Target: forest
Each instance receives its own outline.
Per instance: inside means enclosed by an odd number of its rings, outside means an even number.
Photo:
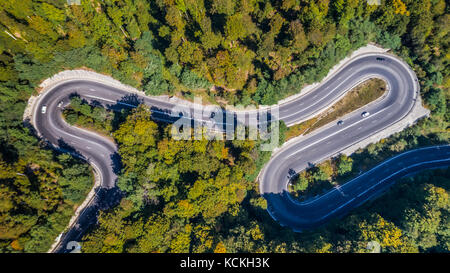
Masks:
[[[380,5],[370,5],[364,0],[82,0],[79,5],[69,3],[65,0],[1,0],[0,8],[0,252],[45,252],[64,229],[75,209],[83,200],[93,183],[91,168],[80,160],[53,150],[37,137],[27,121],[23,122],[22,117],[29,97],[38,92],[41,81],[62,70],[80,68],[109,75],[150,95],[168,94],[188,98],[200,94],[218,103],[235,105],[270,104],[300,91],[303,86],[321,80],[335,64],[353,50],[372,42],[387,48],[407,62],[417,74],[425,104],[432,112],[431,117],[393,137],[368,147],[353,158],[353,162],[372,156],[379,156],[423,145],[448,142],[450,70],[449,31],[449,4],[444,0],[381,0]],[[124,115],[119,125],[104,124],[99,116],[110,118],[113,113],[85,106],[80,100],[66,116],[67,121],[112,135],[118,144],[124,167],[117,186],[127,195],[116,208],[101,213],[98,224],[83,240],[83,250],[90,252],[364,252],[368,241],[379,240],[385,252],[449,252],[449,170],[428,171],[400,183],[384,196],[365,205],[347,217],[314,231],[298,234],[279,226],[266,213],[264,200],[258,195],[256,177],[259,170],[271,154],[258,151],[258,142],[219,142],[197,141],[175,142],[168,137],[169,126],[152,122],[150,111],[141,107]],[[316,175],[318,180],[328,177]]]
[[[83,251],[95,253],[150,252],[232,252],[368,252],[367,244],[372,241],[380,242],[383,252],[449,252],[448,221],[450,202],[448,193],[450,169],[426,171],[415,177],[406,178],[381,198],[370,202],[342,220],[336,220],[321,229],[295,233],[288,228],[281,228],[266,212],[266,202],[259,194],[255,176],[261,167],[256,164],[265,158],[258,147],[262,143],[246,140],[222,141],[195,140],[179,141],[170,138],[170,124],[152,122],[150,110],[144,106],[117,114],[122,122],[111,132],[118,146],[124,167],[117,185],[127,195],[116,208],[100,212],[99,223],[83,239]],[[422,140],[423,130],[431,126],[424,121],[386,141],[373,144],[351,156],[358,162],[368,164],[363,158],[385,158],[397,152],[423,145],[446,143],[436,135]],[[89,106],[92,114],[103,107],[90,105],[86,102],[74,98],[76,106],[66,111],[79,118],[71,120],[74,125],[86,127],[91,124],[99,128],[112,128],[110,119],[85,123],[88,118],[81,111]],[[322,164],[315,170],[306,172],[307,186],[314,187],[321,186],[333,172],[332,164]],[[353,159],[345,156],[336,159],[337,175],[344,176],[353,171]],[[399,145],[406,140],[411,143],[410,147]]]

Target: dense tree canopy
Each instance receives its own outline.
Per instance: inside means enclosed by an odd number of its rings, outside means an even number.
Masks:
[[[151,95],[163,94],[192,96],[199,93],[217,101],[233,104],[272,104],[289,95],[299,92],[302,86],[322,79],[331,67],[353,50],[369,42],[375,42],[389,48],[412,66],[418,76],[423,97],[432,114],[430,118],[386,142],[370,145],[360,157],[339,158],[334,166],[325,164],[299,177],[298,191],[304,191],[316,181],[326,181],[330,175],[349,175],[356,162],[369,163],[365,157],[380,157],[420,145],[448,142],[449,65],[449,4],[444,0],[381,0],[381,5],[369,5],[367,0],[266,0],[81,0],[81,5],[68,5],[67,0],[1,0],[0,5],[0,248],[2,252],[28,251],[46,251],[56,236],[63,230],[75,208],[84,198],[93,182],[89,167],[68,155],[61,155],[46,148],[22,120],[27,99],[36,92],[39,82],[64,69],[83,68],[110,75]],[[264,200],[258,196],[255,178],[271,153],[258,151],[258,143],[247,141],[174,141],[168,137],[169,128],[155,123],[145,108],[117,115],[74,99],[64,117],[71,123],[108,133],[117,141],[124,166],[118,185],[128,195],[117,208],[101,214],[98,226],[85,239],[84,250],[105,252],[168,251],[218,252],[271,251],[353,252],[366,251],[367,241],[378,239],[386,251],[448,251],[448,171],[427,172],[370,205],[343,220],[318,231],[300,235],[279,227],[266,213]]]
[[[197,240],[210,240],[207,250],[214,248],[211,227],[211,223],[217,223],[217,218],[226,213],[236,214],[240,211],[238,204],[243,201],[250,181],[245,179],[244,174],[256,171],[253,162],[247,160],[250,154],[255,152],[256,144],[251,141],[246,141],[184,140],[180,141],[170,138],[170,126],[164,125],[158,126],[151,118],[149,110],[142,106],[132,112],[113,134],[116,141],[119,145],[119,150],[124,166],[118,185],[121,190],[127,193],[127,197],[118,208],[111,213],[103,214],[100,227],[87,236],[86,251],[124,251],[124,245],[134,241],[130,247],[135,251],[158,251],[185,252],[191,250],[190,241],[193,236]],[[120,229],[116,224],[109,226],[112,220],[121,224]],[[130,234],[126,235],[123,231],[130,228]],[[132,217],[131,223],[128,217]]]

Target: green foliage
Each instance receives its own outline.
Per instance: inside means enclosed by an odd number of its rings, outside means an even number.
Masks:
[[[353,163],[353,159],[345,155],[341,155],[339,158],[337,165],[337,173],[340,175],[344,175],[352,171]]]
[[[334,165],[315,168],[296,185],[299,191],[307,191],[316,185],[321,191],[334,177],[349,176],[362,167],[397,152],[419,146],[448,142],[449,60],[449,24],[448,3],[442,0],[406,1],[397,0],[385,1],[379,6],[368,6],[365,1],[242,1],[226,0],[207,2],[201,0],[165,1],[126,0],[120,1],[82,1],[80,6],[68,6],[65,1],[3,0],[0,5],[0,248],[2,252],[45,251],[67,223],[74,208],[88,191],[92,178],[88,166],[73,159],[42,148],[37,140],[23,124],[22,115],[28,99],[42,80],[64,69],[87,68],[106,74],[153,95],[200,89],[212,97],[222,96],[232,103],[272,104],[299,91],[302,86],[322,79],[331,67],[353,50],[369,42],[376,42],[392,49],[415,69],[426,104],[432,111],[432,117],[382,143],[373,144],[350,160],[341,158]],[[341,223],[302,236],[282,229],[267,216],[264,199],[258,196],[254,180],[271,153],[258,151],[259,143],[236,141],[228,142],[188,141],[176,143],[168,138],[168,129],[154,124],[142,108],[132,113],[136,121],[120,117],[118,124],[111,124],[112,113],[75,100],[65,114],[68,122],[113,134],[119,144],[125,167],[118,184],[128,197],[117,209],[101,214],[99,227],[86,237],[85,248],[90,251],[107,252],[167,251],[218,252],[260,251],[365,252],[368,239],[384,240],[386,251],[448,251],[448,208],[443,201],[448,191],[448,171],[420,177],[370,206],[370,213],[356,212]],[[210,88],[212,84],[222,88]]]
[[[91,105],[76,96],[71,99],[70,104],[68,108],[64,109],[63,114],[64,117],[69,124],[78,126],[94,130],[104,134],[108,134],[112,130],[114,115],[111,111],[106,110],[106,109],[99,105]]]
[[[200,77],[194,72],[190,70],[184,69],[183,68],[183,72],[181,74],[180,79],[182,84],[191,89],[206,89],[210,87],[211,87],[211,83],[210,83],[206,80],[205,79]]]
[[[34,252],[46,252],[55,238],[63,229],[68,222],[73,212],[73,206],[81,203],[92,186],[93,177],[88,167],[68,155],[60,155],[54,159],[49,152],[40,150],[27,143],[28,150],[24,157],[20,156],[11,163],[11,152],[2,149],[0,153],[0,165],[2,170],[0,174],[0,240],[3,246],[1,252],[15,252],[19,251]]]
[[[85,251],[90,252],[100,251],[105,252],[128,251],[187,252],[190,248],[193,225],[209,225],[225,215],[236,215],[239,210],[237,205],[244,199],[249,181],[245,179],[244,173],[252,172],[255,168],[249,157],[256,152],[255,142],[244,140],[235,142],[199,140],[175,140],[170,137],[170,126],[160,127],[150,119],[150,111],[141,105],[134,110],[113,134],[118,145],[124,168],[118,183],[119,188],[128,194],[125,202],[132,204],[132,216],[140,222],[144,223],[145,229],[137,228],[135,236],[128,239],[135,242],[124,248],[127,241],[112,228],[110,218],[120,217],[123,208],[118,208],[104,215],[98,228],[86,237]],[[128,214],[117,221],[124,224],[124,228],[135,228],[136,221],[128,222]],[[209,245],[210,251],[214,245]],[[106,243],[109,247],[105,248]]]

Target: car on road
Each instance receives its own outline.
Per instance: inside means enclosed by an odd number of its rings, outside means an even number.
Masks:
[[[296,173],[293,169],[289,169],[288,173],[288,177],[287,175],[288,179],[289,179],[293,178],[296,174]]]
[[[60,108],[63,106],[63,101],[61,101],[59,102],[57,107]]]
[[[386,59],[379,57],[377,57],[376,60],[379,61],[383,61]]]
[[[343,120],[339,120],[337,123],[338,126],[340,126],[344,124],[344,121]]]
[[[370,114],[370,113],[365,111],[365,112],[362,113],[361,116],[364,117],[364,118],[369,116]]]
[[[41,112],[43,114],[47,113],[46,112],[47,107],[45,104],[43,107],[42,105]]]

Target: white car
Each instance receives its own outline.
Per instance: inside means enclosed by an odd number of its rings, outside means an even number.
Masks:
[[[364,112],[360,115],[363,117],[364,117],[364,118],[369,116],[371,114],[368,112]]]
[[[44,105],[44,107],[43,105],[41,111],[43,115],[44,114],[46,113],[47,106]]]

